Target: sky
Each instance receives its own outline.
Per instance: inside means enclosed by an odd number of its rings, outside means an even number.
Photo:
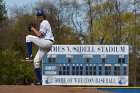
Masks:
[[[16,5],[21,6],[27,4],[31,4],[37,1],[42,1],[40,0],[4,0],[6,4],[7,7],[10,7],[16,4]],[[63,0],[61,1],[65,1],[70,2],[74,0]],[[83,0],[78,0],[76,1],[81,2]]]
[[[30,5],[31,5],[35,2],[39,1],[41,0],[4,0],[6,6],[7,14],[10,15],[10,8],[16,5],[17,6]]]
[[[10,9],[11,7],[15,6],[15,5],[19,7],[20,5],[21,7],[25,5],[27,5],[30,6],[34,4],[34,2],[38,2],[38,1],[41,1],[41,0],[4,0],[5,1],[6,9],[7,10],[7,14],[10,15]],[[74,0],[61,0],[66,2],[70,2]],[[77,1],[81,2],[82,0],[77,0]],[[42,1],[44,1],[42,0]]]
[[[16,5],[21,6],[27,4],[31,4],[35,2],[36,1],[40,1],[38,0],[4,0],[6,5],[6,7],[11,7],[16,4]]]

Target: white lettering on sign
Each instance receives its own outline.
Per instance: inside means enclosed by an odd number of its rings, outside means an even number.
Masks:
[[[73,58],[73,55],[66,55],[66,58]]]
[[[83,55],[83,58],[93,58],[93,55],[92,55],[86,54],[88,55]]]
[[[45,71],[45,75],[56,75],[56,71]]]
[[[52,49],[51,50],[48,54],[92,54],[90,55],[95,54],[128,54],[129,48],[128,50],[128,45],[81,45],[83,46],[79,45],[53,45]]]
[[[102,85],[111,86],[113,85],[118,86],[122,85],[120,86],[128,86],[128,76],[66,76],[60,75],[62,76],[43,76],[43,83],[41,84],[46,85]]]
[[[45,70],[56,70],[56,66],[47,66],[46,65]]]

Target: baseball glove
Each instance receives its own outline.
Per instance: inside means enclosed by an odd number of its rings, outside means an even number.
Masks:
[[[28,26],[28,31],[32,31],[31,30],[32,27],[36,28],[36,24],[32,23],[31,22]]]

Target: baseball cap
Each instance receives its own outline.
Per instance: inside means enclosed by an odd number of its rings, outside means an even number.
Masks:
[[[38,13],[36,15],[38,16],[45,15],[44,11],[40,10],[36,12]]]

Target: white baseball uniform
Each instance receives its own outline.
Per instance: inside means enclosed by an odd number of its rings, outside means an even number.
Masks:
[[[47,20],[43,20],[40,24],[39,32],[40,32],[44,35],[41,37],[39,37],[31,35],[27,35],[26,38],[26,42],[32,42],[39,47],[39,48],[36,55],[34,59],[34,68],[39,68],[40,66],[40,64],[39,64],[42,59],[45,55],[45,54],[49,52],[53,44],[54,39],[51,29],[51,27],[48,21]]]

